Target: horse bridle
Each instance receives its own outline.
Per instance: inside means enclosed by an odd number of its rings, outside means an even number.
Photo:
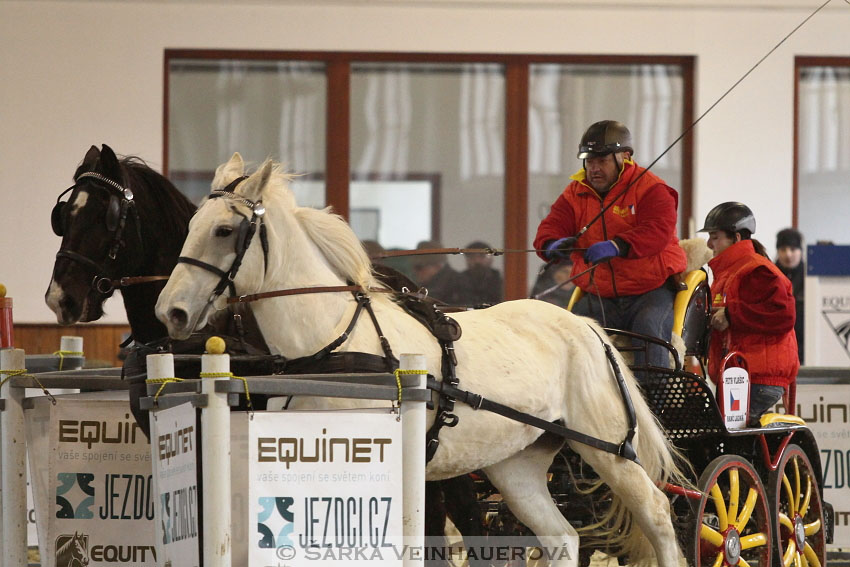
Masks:
[[[261,200],[255,202],[236,194],[235,189],[247,176],[238,178],[222,189],[217,189],[212,191],[209,198],[223,198],[243,203],[251,208],[252,214],[250,219],[246,216],[236,211],[243,219],[239,226],[235,249],[236,255],[229,269],[225,271],[213,265],[191,257],[180,256],[176,262],[196,266],[218,275],[221,278],[208,299],[208,305],[224,293],[225,289],[229,289],[232,297],[236,296],[235,286],[233,282],[259,225],[260,238],[263,250],[264,260],[264,271],[268,266],[268,251],[269,247],[266,227],[262,220],[265,214],[265,208]]]
[[[81,179],[88,178],[101,182],[97,186],[107,190],[110,197],[105,219],[107,230],[113,234],[105,263],[99,263],[75,251],[60,248],[55,258],[65,258],[91,268],[96,273],[90,287],[104,296],[114,291],[114,284],[110,274],[109,264],[115,261],[118,250],[123,244],[123,234],[129,212],[133,212],[139,244],[143,248],[140,224],[132,190],[96,172],[85,172],[76,177],[73,185],[61,193],[51,213],[51,223],[54,233],[58,236],[64,236],[66,231],[65,220],[69,201],[60,201],[64,195],[79,187]]]

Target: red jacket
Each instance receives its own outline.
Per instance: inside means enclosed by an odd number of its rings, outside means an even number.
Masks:
[[[708,263],[714,274],[714,281],[711,286],[712,307],[726,307],[730,325],[727,331],[712,330],[709,357],[709,373],[716,381],[720,374],[720,365],[725,354],[733,350],[741,352],[748,362],[751,383],[767,385],[786,386],[795,380],[799,366],[795,331],[796,309],[791,283],[770,260],[756,253],[751,240],[744,240],[730,246]]]
[[[679,245],[676,230],[678,194],[661,179],[647,170],[579,239],[577,247],[586,248],[595,243],[617,237],[628,244],[628,254],[624,257],[617,257],[575,280],[576,285],[585,291],[607,297],[638,295],[659,288],[670,275],[682,272],[686,267],[686,255]],[[618,180],[603,199],[585,181],[585,170],[580,170],[552,206],[550,212],[539,226],[534,243],[535,249],[542,249],[547,242],[574,235],[597,215],[602,207],[606,205],[645,170],[630,160],[626,160]],[[583,252],[574,252],[572,276],[589,268],[583,257]]]

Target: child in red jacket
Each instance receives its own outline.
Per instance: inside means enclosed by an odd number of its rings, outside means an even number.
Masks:
[[[759,417],[779,400],[787,387],[796,379],[799,363],[794,325],[796,318],[795,302],[790,282],[767,257],[764,247],[750,236],[755,232],[755,221],[752,211],[743,203],[727,202],[717,206],[707,215],[705,225],[699,232],[709,232],[708,246],[714,251],[714,258],[708,263],[715,277],[711,287],[712,307],[709,373],[715,380],[719,379],[721,362],[728,352],[735,351],[742,353],[748,362],[751,386],[748,426],[757,426]]]

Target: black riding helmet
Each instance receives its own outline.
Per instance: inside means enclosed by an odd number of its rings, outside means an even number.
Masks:
[[[753,213],[749,207],[742,203],[738,202],[725,202],[716,206],[707,214],[704,227],[697,232],[707,232],[723,230],[734,234],[738,232],[747,231],[751,234],[755,233],[756,225]]]
[[[588,127],[581,140],[577,157],[582,160],[591,157],[599,157],[618,152],[628,151],[634,155],[631,133],[623,123],[612,120],[604,120],[595,123]]]

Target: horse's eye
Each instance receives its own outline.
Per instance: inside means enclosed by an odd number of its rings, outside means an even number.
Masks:
[[[233,231],[233,228],[229,226],[221,226],[216,228],[214,235],[217,237],[226,237],[231,235]]]

